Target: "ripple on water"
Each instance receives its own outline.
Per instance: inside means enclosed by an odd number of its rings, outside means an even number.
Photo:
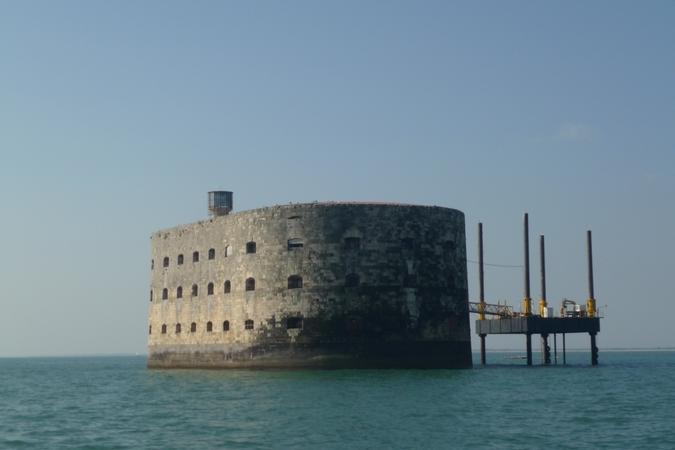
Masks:
[[[249,449],[264,448],[488,448],[511,449],[570,448],[675,448],[673,405],[675,401],[675,353],[664,352],[622,353],[602,353],[600,366],[592,369],[583,364],[587,355],[570,354],[571,367],[525,368],[521,360],[507,360],[507,355],[489,354],[489,359],[501,365],[458,371],[439,370],[423,371],[256,371],[146,370],[144,357],[0,359],[0,448],[101,449],[150,448],[164,449],[193,447]]]

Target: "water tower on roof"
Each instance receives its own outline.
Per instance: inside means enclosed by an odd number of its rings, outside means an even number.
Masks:
[[[208,203],[209,215],[212,217],[223,216],[229,214],[233,208],[233,193],[230,191],[210,191],[208,194]]]

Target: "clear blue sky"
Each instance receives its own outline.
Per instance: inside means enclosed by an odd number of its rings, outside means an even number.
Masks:
[[[547,236],[548,293],[557,308],[561,297],[586,299],[584,230],[594,229],[597,304],[608,305],[599,340],[600,347],[675,346],[673,282],[675,271],[675,5],[672,1],[609,1],[548,2],[352,1],[321,2],[129,1],[0,1],[0,356],[130,352],[146,351],[149,236],[154,230],[205,218],[207,190],[234,190],[236,210],[280,203],[319,200],[389,200],[455,207],[466,212],[469,257],[476,260],[476,223],[485,223],[486,262],[520,265],[522,212],[531,213],[533,296],[538,298],[536,242],[539,233]],[[523,275],[518,269],[487,268],[487,298],[521,304]],[[489,347],[523,347],[519,338],[489,339]],[[476,266],[469,264],[470,294],[477,297]],[[573,346],[588,346],[586,337],[570,340]]]

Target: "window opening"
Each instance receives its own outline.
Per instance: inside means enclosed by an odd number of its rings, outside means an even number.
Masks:
[[[456,249],[456,245],[454,241],[450,240],[449,240],[447,241],[446,241],[442,244],[443,250],[447,252],[451,252],[455,250]]]
[[[294,239],[289,239],[287,243],[288,250],[300,249],[304,247],[304,243],[302,239],[296,238],[292,238]]]
[[[169,257],[164,257],[163,260],[163,266],[164,268],[169,267]]]
[[[193,252],[193,262],[199,262],[199,253],[200,252],[197,251]]]
[[[176,292],[176,297],[179,298],[183,298],[183,290],[182,286],[178,286]]]
[[[225,320],[223,323],[223,331],[229,331],[230,327],[230,325],[229,321]]]
[[[359,250],[360,248],[360,243],[361,239],[358,237],[348,237],[346,238],[345,239],[345,248],[348,250]]]
[[[345,281],[345,286],[348,287],[353,287],[358,286],[360,282],[359,275],[354,273],[351,273],[346,276]]]
[[[196,332],[197,328],[197,326],[195,322],[192,322],[191,325],[191,329],[190,327],[191,332]]]
[[[256,286],[255,285],[255,279],[253,278],[247,278],[245,282],[245,290],[248,291],[254,291]]]
[[[208,252],[208,259],[210,260],[214,260],[215,258],[215,249],[211,248]]]
[[[251,330],[254,328],[254,324],[253,320],[249,319],[245,321],[245,329],[247,330]]]
[[[179,254],[177,258],[177,263],[178,265],[182,265],[184,262],[184,256],[183,254]]]
[[[166,288],[165,287],[162,291],[162,299],[164,300],[168,299],[168,289]]]
[[[292,275],[288,277],[288,289],[295,289],[302,288],[303,286],[303,280],[301,276],[297,275]]]
[[[252,241],[251,241],[246,244],[246,253],[248,254],[252,254],[256,253],[256,242]]]
[[[417,276],[414,274],[406,274],[404,277],[404,287],[409,288],[416,287],[417,283]]]
[[[210,320],[208,323],[207,321],[206,331],[208,332],[212,332],[213,326],[212,322]]]
[[[288,317],[286,321],[286,328],[289,329],[302,329],[303,327],[303,318],[301,317]]]
[[[207,295],[213,295],[214,293],[214,284],[212,282],[207,285]]]

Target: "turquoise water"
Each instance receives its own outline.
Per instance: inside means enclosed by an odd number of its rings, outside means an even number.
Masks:
[[[480,448],[513,449],[571,448],[675,449],[675,352],[600,352],[600,367],[588,367],[588,353],[568,353],[568,366],[528,368],[508,354],[488,354],[491,367],[452,371],[256,371],[146,370],[144,357],[58,358],[0,359],[0,448],[91,449],[154,448],[158,449],[209,448],[298,448],[319,449],[342,448]]]

